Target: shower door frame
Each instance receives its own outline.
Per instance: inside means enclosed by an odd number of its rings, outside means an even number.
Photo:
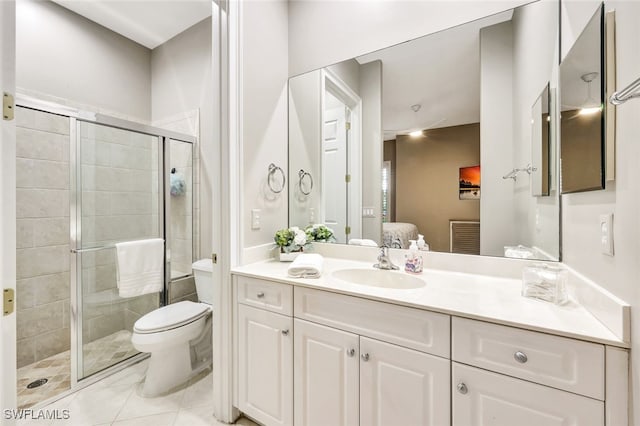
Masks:
[[[77,173],[81,167],[81,151],[77,148],[81,142],[78,131],[80,122],[85,122],[143,134],[157,138],[158,152],[158,233],[165,240],[164,279],[163,290],[160,295],[160,306],[167,304],[171,279],[170,253],[171,249],[170,233],[171,214],[168,202],[170,194],[169,176],[170,160],[170,140],[191,144],[192,162],[195,158],[193,151],[198,137],[114,117],[100,113],[90,112],[17,93],[15,105],[69,118],[69,144],[70,180],[69,184],[70,256],[70,356],[71,380],[70,389],[59,394],[53,399],[58,399],[81,388],[96,382],[149,356],[149,354],[141,353],[83,378],[78,378],[83,364],[82,341],[82,294],[81,253],[88,251],[97,251],[105,247],[81,248],[82,237],[80,229],[82,218],[81,202],[82,184]],[[196,245],[192,226],[192,246]],[[192,173],[192,192],[193,188],[193,166]],[[196,252],[193,246],[192,257]],[[192,213],[194,207],[192,194]]]

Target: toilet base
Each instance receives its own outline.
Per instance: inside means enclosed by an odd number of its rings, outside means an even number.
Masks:
[[[186,383],[192,378],[211,366],[211,314],[187,326],[172,330],[162,333],[146,334],[138,334],[134,332],[132,339],[133,346],[142,352],[150,352],[150,357],[145,379],[139,394],[144,397],[155,397],[166,394]],[[167,346],[167,342],[175,341],[177,343]]]
[[[189,380],[192,375],[190,352],[190,348],[189,343],[167,347],[166,350],[153,352],[150,357],[149,364],[141,393],[142,397],[155,397],[166,393]]]

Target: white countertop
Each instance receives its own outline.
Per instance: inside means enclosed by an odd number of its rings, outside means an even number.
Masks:
[[[333,278],[331,273],[336,270],[348,268],[372,269],[373,262],[366,262],[325,257],[323,275],[318,279],[303,279],[291,278],[287,276],[288,263],[275,260],[261,261],[232,269],[232,274],[258,278],[371,299],[468,318],[475,319],[589,341],[627,348],[629,344],[620,339],[582,306],[572,301],[562,306],[520,296],[521,280],[430,269],[419,275],[411,275],[425,281],[425,286],[417,289],[391,289],[350,283]],[[391,273],[406,273],[395,271]]]

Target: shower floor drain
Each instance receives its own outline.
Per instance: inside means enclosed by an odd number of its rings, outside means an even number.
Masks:
[[[49,379],[45,378],[40,378],[42,379],[38,379],[28,384],[26,388],[31,389],[39,387],[47,383]]]

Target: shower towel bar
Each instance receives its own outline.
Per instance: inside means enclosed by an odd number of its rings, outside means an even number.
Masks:
[[[98,251],[106,249],[115,249],[115,242],[114,244],[110,244],[103,246],[84,248],[74,248],[70,249],[71,253],[82,253]],[[137,241],[135,240],[130,240],[132,241],[128,241],[126,242]]]

